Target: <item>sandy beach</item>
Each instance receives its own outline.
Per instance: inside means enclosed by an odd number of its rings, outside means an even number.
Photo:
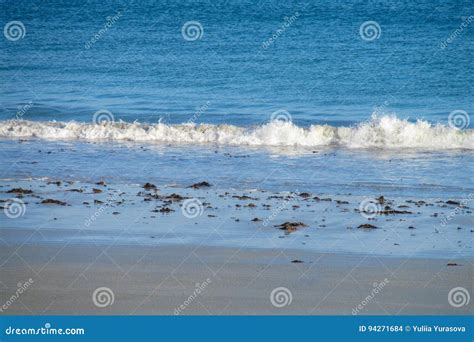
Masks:
[[[442,315],[472,314],[472,306],[456,308],[448,304],[447,292],[458,285],[470,289],[472,285],[472,260],[458,259],[451,261],[461,266],[447,266],[446,260],[395,258],[312,253],[290,250],[285,251],[193,246],[165,246],[147,247],[132,245],[90,246],[71,244],[64,247],[39,243],[33,245],[2,247],[1,251],[3,287],[0,292],[1,301],[5,301],[13,294],[18,282],[34,279],[31,287],[7,309],[8,314],[89,314],[93,315],[112,314],[128,315],[151,314],[169,315],[182,314],[218,315],[291,314],[307,315],[334,314],[352,314],[409,315],[413,314]],[[93,304],[92,294],[99,286],[112,289],[114,296],[113,304],[100,308]],[[291,304],[276,308],[271,301],[272,290],[283,286],[291,292]],[[371,299],[367,299],[378,286],[380,291]],[[304,259],[305,263],[291,263],[295,258]],[[202,288],[201,292],[193,298],[196,288]]]
[[[169,315],[302,314],[386,315],[405,314],[472,314],[472,305],[457,307],[450,305],[448,294],[454,288],[472,289],[472,243],[468,203],[459,199],[423,201],[414,199],[373,198],[371,203],[379,212],[370,212],[370,207],[361,210],[361,198],[353,196],[270,192],[262,190],[240,191],[219,189],[204,181],[184,187],[147,183],[138,185],[110,184],[100,180],[94,184],[59,180],[2,181],[1,192],[3,211],[11,216],[2,221],[0,259],[1,282],[0,303],[7,303],[1,314],[158,314]],[[16,299],[12,297],[25,283],[29,284]],[[457,214],[447,219],[454,209]],[[104,290],[102,299],[97,294]]]

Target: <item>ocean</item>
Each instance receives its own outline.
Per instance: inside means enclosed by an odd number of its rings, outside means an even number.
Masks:
[[[142,183],[148,181],[182,185],[205,179],[224,188],[314,191],[320,193],[464,198],[474,191],[473,83],[471,79],[474,57],[473,31],[474,7],[472,1],[350,1],[346,2],[304,1],[118,1],[94,2],[72,1],[2,1],[0,15],[5,34],[0,41],[0,77],[1,81],[0,136],[2,164],[1,179],[58,178],[86,181],[105,179],[120,183]]]

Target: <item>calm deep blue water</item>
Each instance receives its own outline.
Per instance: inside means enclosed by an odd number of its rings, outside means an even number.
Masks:
[[[102,109],[110,110],[116,118],[127,121],[180,123],[189,120],[202,106],[206,106],[194,122],[228,123],[246,126],[268,121],[273,111],[284,109],[291,113],[294,122],[299,125],[322,123],[340,126],[367,120],[372,112],[395,113],[398,117],[446,123],[450,112],[461,109],[469,113],[474,112],[472,73],[474,60],[473,25],[468,19],[474,12],[473,1],[451,1],[287,1],[15,1],[1,1],[0,19],[2,26],[11,21],[21,21],[26,31],[23,38],[16,41],[0,38],[1,120],[16,118],[19,106],[31,105],[20,115],[26,120],[91,121],[93,113]],[[380,27],[378,39],[371,41],[363,40],[358,29],[366,21],[375,21]],[[181,30],[187,21],[197,21],[202,27],[202,37],[194,41],[184,39]],[[444,49],[442,45],[463,23],[467,24]],[[268,44],[272,36],[277,38]]]

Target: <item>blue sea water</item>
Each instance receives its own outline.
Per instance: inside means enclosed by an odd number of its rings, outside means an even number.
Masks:
[[[449,114],[456,109],[474,113],[472,73],[474,60],[473,25],[474,5],[472,1],[274,1],[20,1],[1,1],[0,21],[3,26],[12,21],[20,21],[24,26],[24,37],[16,41],[0,38],[1,121],[21,116],[24,120],[91,121],[94,112],[104,109],[112,112],[116,120],[150,122],[182,123],[192,119],[197,123],[224,123],[246,126],[268,121],[274,111],[287,110],[296,125],[324,124],[346,126],[367,120],[374,111],[414,120],[421,118],[434,123],[447,123]],[[199,22],[198,40],[186,40],[181,29],[189,21]],[[360,33],[361,24],[374,20],[377,38],[371,41],[363,39]]]
[[[128,182],[154,181],[184,184],[204,178],[235,188],[308,189],[320,192],[378,194],[383,191],[399,195],[450,196],[462,198],[473,191],[472,176],[474,169],[472,119],[474,111],[472,73],[474,64],[474,3],[469,1],[104,1],[0,1],[0,21],[5,31],[0,43],[0,124],[3,165],[0,178],[63,177],[93,181],[99,178]],[[187,122],[232,125],[230,129],[175,130],[166,125],[159,134],[148,126],[63,126],[73,121],[94,125],[94,114],[100,111],[110,113],[116,122],[174,125]],[[332,127],[354,127],[367,122],[374,114],[399,118],[380,125],[370,124],[344,138],[344,131],[330,131],[319,149],[320,131],[302,131],[297,128],[323,124]],[[268,127],[262,131],[241,132],[234,127],[262,127],[275,113],[285,118],[289,115],[295,127],[287,130]],[[326,149],[335,141],[344,147],[382,147],[389,146],[392,150],[373,153]],[[448,118],[453,111],[464,113],[461,130],[448,128]],[[187,147],[146,146],[150,137],[169,143],[187,142]],[[73,142],[78,138],[97,139],[136,141],[131,144]],[[55,138],[67,141],[55,143],[38,140],[22,144],[10,138]],[[406,126],[420,119],[442,127],[437,132],[426,126]],[[7,26],[14,21],[21,22],[19,37],[8,33]],[[244,147],[223,148],[222,141],[235,145],[254,145],[249,150]],[[64,123],[57,126],[33,124],[52,120]],[[284,146],[286,150],[265,148],[266,144]],[[422,146],[421,151],[405,150],[409,147]],[[294,151],[292,145],[301,145],[306,149]]]

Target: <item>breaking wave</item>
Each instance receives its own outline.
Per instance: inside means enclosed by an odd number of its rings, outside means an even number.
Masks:
[[[180,143],[260,146],[300,146],[304,147],[335,146],[351,148],[379,148],[383,149],[412,148],[427,150],[465,149],[474,150],[474,129],[460,130],[439,124],[434,125],[422,120],[411,122],[392,116],[384,116],[350,127],[335,127],[327,125],[312,125],[308,127],[300,127],[290,122],[275,121],[252,127],[242,127],[230,125],[196,124],[168,125],[163,123],[151,124],[116,122],[98,124],[75,122],[41,122],[21,120],[0,121],[0,137],[9,138],[31,138],[68,140],[72,139],[91,140],[122,140],[142,142]]]

